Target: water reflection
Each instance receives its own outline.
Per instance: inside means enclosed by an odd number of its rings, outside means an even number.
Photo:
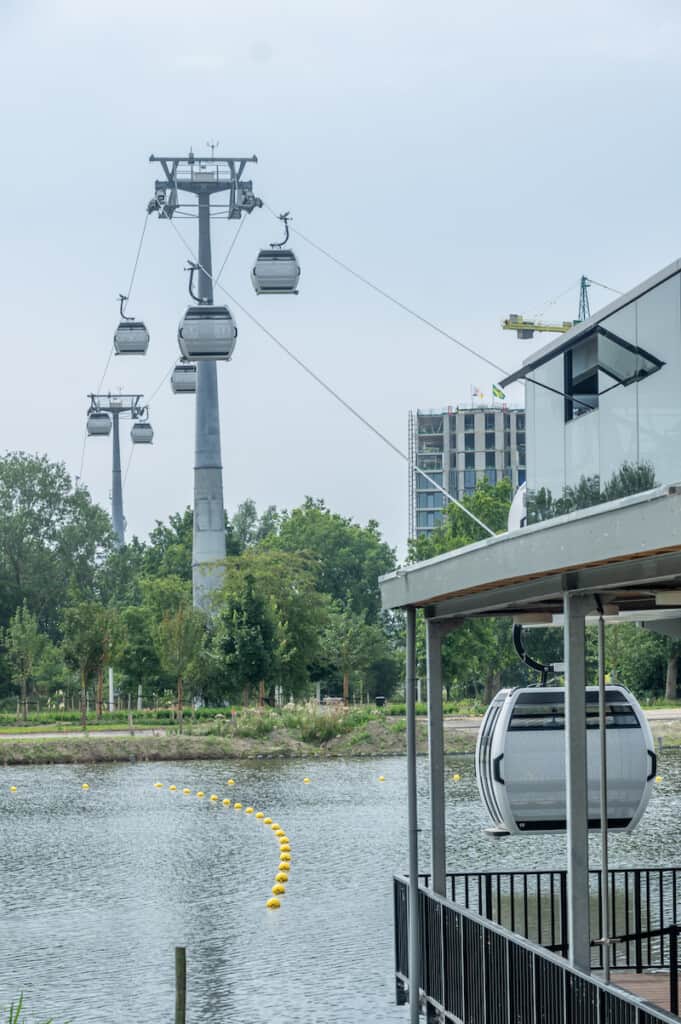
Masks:
[[[0,867],[3,879],[0,913],[0,1007],[24,990],[32,1011],[78,1024],[135,1020],[163,1024],[173,1017],[173,946],[188,946],[188,1016],[193,1024],[262,1024],[303,1020],[328,1024],[367,1019],[385,1024],[406,1021],[406,1009],[394,1007],[391,877],[407,867],[406,765],[403,759],[364,759],[354,761],[227,764],[221,762],[81,767],[0,768]],[[486,836],[470,757],[449,760],[447,777],[448,863],[451,869],[564,866],[564,836],[516,836],[495,843]],[[671,864],[677,860],[677,820],[681,803],[681,759],[667,752],[659,762],[662,776],[641,826],[632,836],[612,837],[612,864]],[[292,868],[282,911],[264,910],[279,860],[276,836],[256,818],[180,793],[183,785],[249,803],[279,820],[292,840]],[[427,761],[418,761],[422,868],[428,865]],[[167,783],[163,791],[152,788],[157,778]],[[238,783],[226,789],[230,774]]]

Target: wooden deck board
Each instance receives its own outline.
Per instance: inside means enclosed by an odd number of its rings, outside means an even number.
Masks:
[[[645,972],[640,974],[617,971],[612,971],[610,981],[614,984],[668,1011],[670,1007],[670,990],[669,975],[667,971]]]

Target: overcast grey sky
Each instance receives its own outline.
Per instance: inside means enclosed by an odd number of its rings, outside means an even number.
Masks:
[[[679,125],[681,5],[674,0],[577,0],[561,5],[540,0],[399,3],[380,0],[261,0],[257,3],[123,0],[0,0],[0,95],[4,210],[0,254],[4,386],[0,414],[0,448],[44,452],[79,472],[87,393],[98,386],[117,319],[115,295],[126,288],[155,173],[147,155],[205,150],[205,140],[219,139],[221,155],[257,153],[254,188],[274,209],[290,209],[300,230],[503,366],[513,368],[530,349],[498,326],[508,311],[534,313],[584,273],[624,290],[679,254]],[[244,499],[291,508],[310,493],[357,520],[378,519],[389,543],[403,547],[407,524],[407,478],[404,464],[327,396],[242,316],[234,361],[219,368],[226,506],[232,511]],[[299,297],[255,297],[248,278],[252,256],[279,233],[268,212],[256,211],[244,226],[223,281],[236,297],[396,442],[406,448],[407,410],[467,402],[473,384],[489,392],[494,372],[367,290],[301,242],[296,245],[303,272]],[[151,219],[130,310],[148,321],[152,340],[147,358],[113,359],[104,386],[151,393],[177,354],[176,327],[186,299],[185,253],[168,223]],[[151,405],[156,444],[135,451],[124,494],[130,534],[140,534],[192,501],[193,398],[172,396],[167,383]],[[95,499],[108,506],[111,445],[93,438],[87,442],[83,476]],[[217,222],[213,261],[219,266],[237,224]],[[560,319],[576,316],[577,288],[550,309]],[[592,306],[608,302],[608,293],[592,291]],[[195,223],[179,224],[194,243]]]

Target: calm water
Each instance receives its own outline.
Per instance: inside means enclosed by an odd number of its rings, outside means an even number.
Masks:
[[[0,768],[0,1008],[23,990],[32,1012],[79,1024],[167,1024],[174,1018],[173,948],[185,944],[188,950],[188,1021],[192,1024],[260,1024],[298,1022],[399,1024],[407,1019],[406,1009],[393,1006],[391,876],[407,867],[405,760],[393,758],[322,762],[199,763],[80,767]],[[562,837],[521,837],[494,842],[485,837],[471,758],[448,759],[448,860],[450,868],[563,866],[565,841]],[[681,758],[672,752],[661,758],[662,781],[636,834],[612,840],[612,864],[678,863],[681,807]],[[293,868],[281,911],[265,910],[279,857],[274,834],[251,816],[167,790],[170,783],[225,795],[266,812],[282,824],[291,839]],[[427,761],[419,759],[423,869],[427,864]],[[464,776],[457,784],[449,776],[457,770]],[[238,785],[225,785],[231,775]]]

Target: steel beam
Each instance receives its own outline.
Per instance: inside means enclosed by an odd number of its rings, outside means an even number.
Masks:
[[[442,638],[448,628],[437,623],[427,622],[427,681],[428,703],[428,726],[431,816],[431,859],[432,887],[434,892],[442,896],[446,896],[446,851],[445,818],[444,757],[443,707],[442,694],[442,663],[441,650]]]
[[[415,703],[416,675],[416,613],[414,609],[406,609],[406,660],[405,691],[407,738],[407,773],[409,884],[408,907],[409,1016],[410,1024],[419,1024],[419,975],[420,971],[418,873],[418,822],[416,756],[416,726]]]
[[[564,596],[564,617],[566,678],[565,735],[567,822],[568,920],[569,963],[590,973],[590,927],[588,835],[588,809],[585,634],[585,617],[594,607],[594,599],[584,596],[575,596],[567,591]]]

